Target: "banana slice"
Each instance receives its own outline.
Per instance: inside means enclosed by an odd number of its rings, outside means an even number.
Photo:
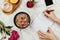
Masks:
[[[13,5],[8,2],[4,2],[2,5],[2,10],[6,12],[10,12],[13,8]]]

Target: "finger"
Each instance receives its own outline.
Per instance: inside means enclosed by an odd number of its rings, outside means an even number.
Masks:
[[[39,36],[43,36],[43,35],[39,30],[38,34]]]
[[[42,33],[40,30],[39,33],[39,37],[45,39],[48,37],[48,33]]]
[[[46,36],[45,33],[44,33],[40,31],[37,33],[41,36]]]
[[[44,15],[48,17],[50,15],[46,12],[44,12]]]
[[[50,14],[54,14],[54,11],[51,11]]]
[[[49,33],[53,33],[52,29],[49,27],[48,26]]]
[[[49,10],[47,8],[43,13]]]
[[[43,39],[47,39],[45,37],[41,36],[39,36],[39,38]]]
[[[39,30],[38,33],[45,35],[45,33],[44,32]]]

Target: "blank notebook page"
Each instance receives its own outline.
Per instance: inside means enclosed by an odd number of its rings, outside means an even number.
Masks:
[[[50,19],[46,18],[42,13],[40,15],[36,17],[36,18],[32,23],[31,25],[34,31],[36,31],[40,30],[46,32],[48,30],[48,26],[53,24],[53,23]]]

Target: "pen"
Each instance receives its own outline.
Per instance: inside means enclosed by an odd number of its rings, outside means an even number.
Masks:
[[[48,11],[50,10],[45,11],[49,14],[50,12],[55,11],[53,10]]]

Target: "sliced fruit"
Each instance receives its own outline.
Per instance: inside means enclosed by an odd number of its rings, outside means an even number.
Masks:
[[[18,1],[19,0],[10,0],[10,2],[16,4]]]
[[[8,2],[4,2],[2,5],[2,10],[5,12],[9,12],[13,9],[13,5]]]

